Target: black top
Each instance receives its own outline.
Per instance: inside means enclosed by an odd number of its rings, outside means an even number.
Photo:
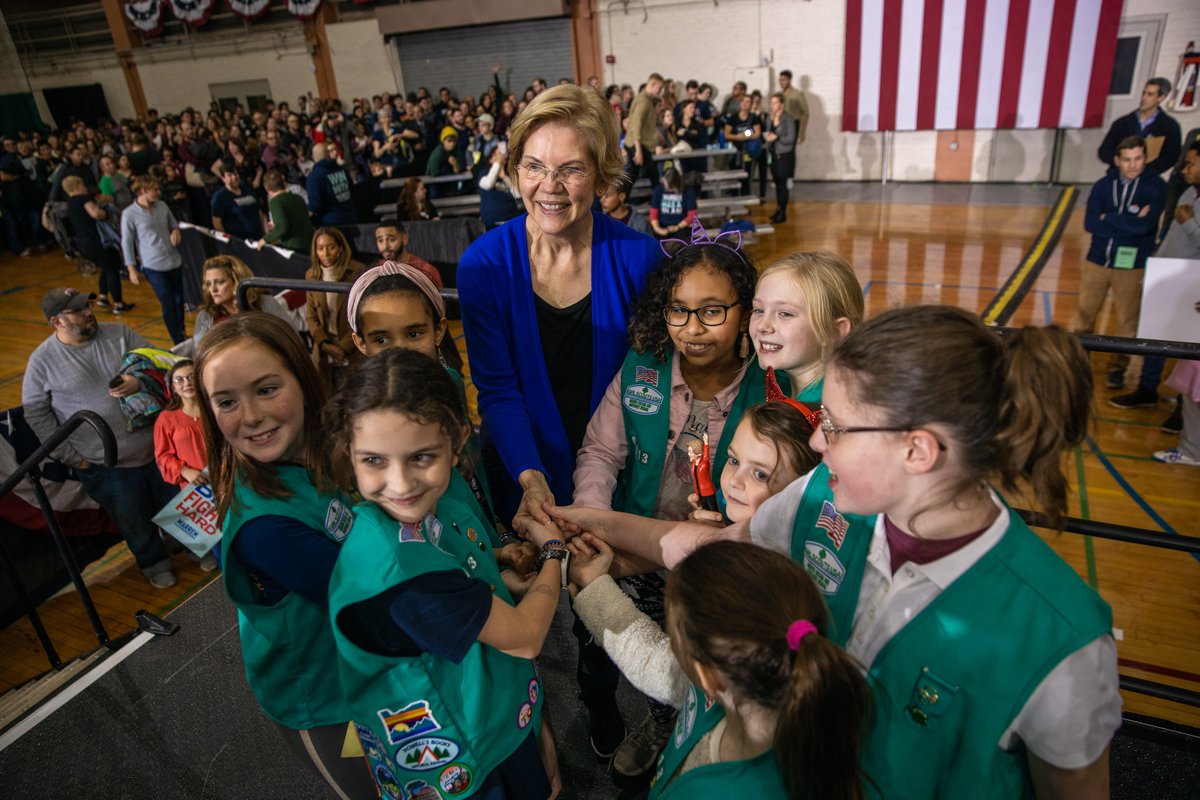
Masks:
[[[93,199],[87,195],[68,196],[67,204],[68,208],[68,216],[71,222],[73,236],[77,247],[81,252],[101,249],[102,245],[95,220],[87,213],[85,205]]]
[[[591,292],[583,298],[566,308],[557,308],[535,295],[536,315],[546,368],[556,403],[572,453],[577,453],[581,445],[591,413],[591,399],[593,355],[592,348],[592,317]]]
[[[1098,157],[1110,170],[1115,169],[1114,160],[1117,154],[1117,146],[1124,138],[1134,135],[1145,137],[1165,137],[1157,159],[1147,162],[1146,168],[1159,176],[1177,164],[1181,151],[1181,129],[1178,122],[1160,107],[1157,114],[1144,131],[1141,127],[1138,110],[1114,120],[1098,151]]]

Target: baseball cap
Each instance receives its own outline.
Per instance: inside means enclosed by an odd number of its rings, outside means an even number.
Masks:
[[[477,118],[477,122],[481,123],[486,122],[490,124],[494,124],[494,119],[492,115],[487,113],[483,113]]]
[[[47,320],[65,311],[78,311],[84,308],[88,303],[96,298],[95,294],[90,293],[84,294],[73,288],[66,287],[53,289],[44,296],[42,302],[42,310]]]
[[[448,138],[458,138],[458,131],[452,126],[447,125],[442,130],[440,134],[440,141],[444,141]]]

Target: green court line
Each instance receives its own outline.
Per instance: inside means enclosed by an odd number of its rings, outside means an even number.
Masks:
[[[1081,519],[1090,520],[1090,515],[1085,473],[1083,463],[1083,455],[1081,447],[1074,448],[1076,466]],[[1093,541],[1092,536],[1084,536],[1084,544],[1088,584],[1094,589],[1098,588],[1098,583]]]
[[[1092,418],[1098,422],[1103,422],[1120,425],[1126,425],[1140,427],[1147,427],[1158,428],[1162,425],[1161,421],[1157,422],[1132,420],[1107,417],[1097,416]]]

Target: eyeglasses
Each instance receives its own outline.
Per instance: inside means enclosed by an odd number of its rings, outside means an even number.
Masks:
[[[819,412],[820,421],[819,427],[828,444],[833,445],[841,435],[845,434],[867,432],[909,432],[918,429],[912,426],[890,427],[860,426],[838,426],[830,419],[824,406],[822,405]],[[938,444],[939,450],[944,451],[948,448],[935,436],[935,440]]]
[[[695,308],[688,308],[681,305],[669,305],[664,310],[664,317],[668,325],[675,327],[683,327],[688,324],[690,317],[694,314],[702,325],[709,327],[721,326],[726,321],[728,310],[739,305],[736,303],[725,305],[714,304]]]
[[[577,185],[582,183],[591,176],[590,172],[580,167],[566,166],[555,169],[550,169],[543,165],[534,163],[517,164],[517,169],[524,173],[527,180],[540,183],[548,177],[554,182],[560,182],[566,185]]]
[[[190,374],[188,375],[177,375],[172,378],[172,383],[180,385],[189,384],[194,384],[195,380],[195,376]]]

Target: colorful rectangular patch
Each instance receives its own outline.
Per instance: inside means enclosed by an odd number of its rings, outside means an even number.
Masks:
[[[377,713],[387,733],[389,744],[398,745],[408,740],[440,730],[441,726],[432,713],[426,700],[418,700],[397,711],[382,708]]]
[[[848,524],[844,517],[837,511],[833,504],[824,500],[821,512],[815,524],[819,528],[824,529],[836,548],[840,550],[848,529]]]
[[[421,524],[404,523],[400,523],[399,528],[398,539],[400,543],[413,542],[424,542],[426,538],[422,535],[421,528]]]
[[[658,371],[652,368],[641,366],[635,366],[635,382],[644,382],[656,387],[658,386]]]

